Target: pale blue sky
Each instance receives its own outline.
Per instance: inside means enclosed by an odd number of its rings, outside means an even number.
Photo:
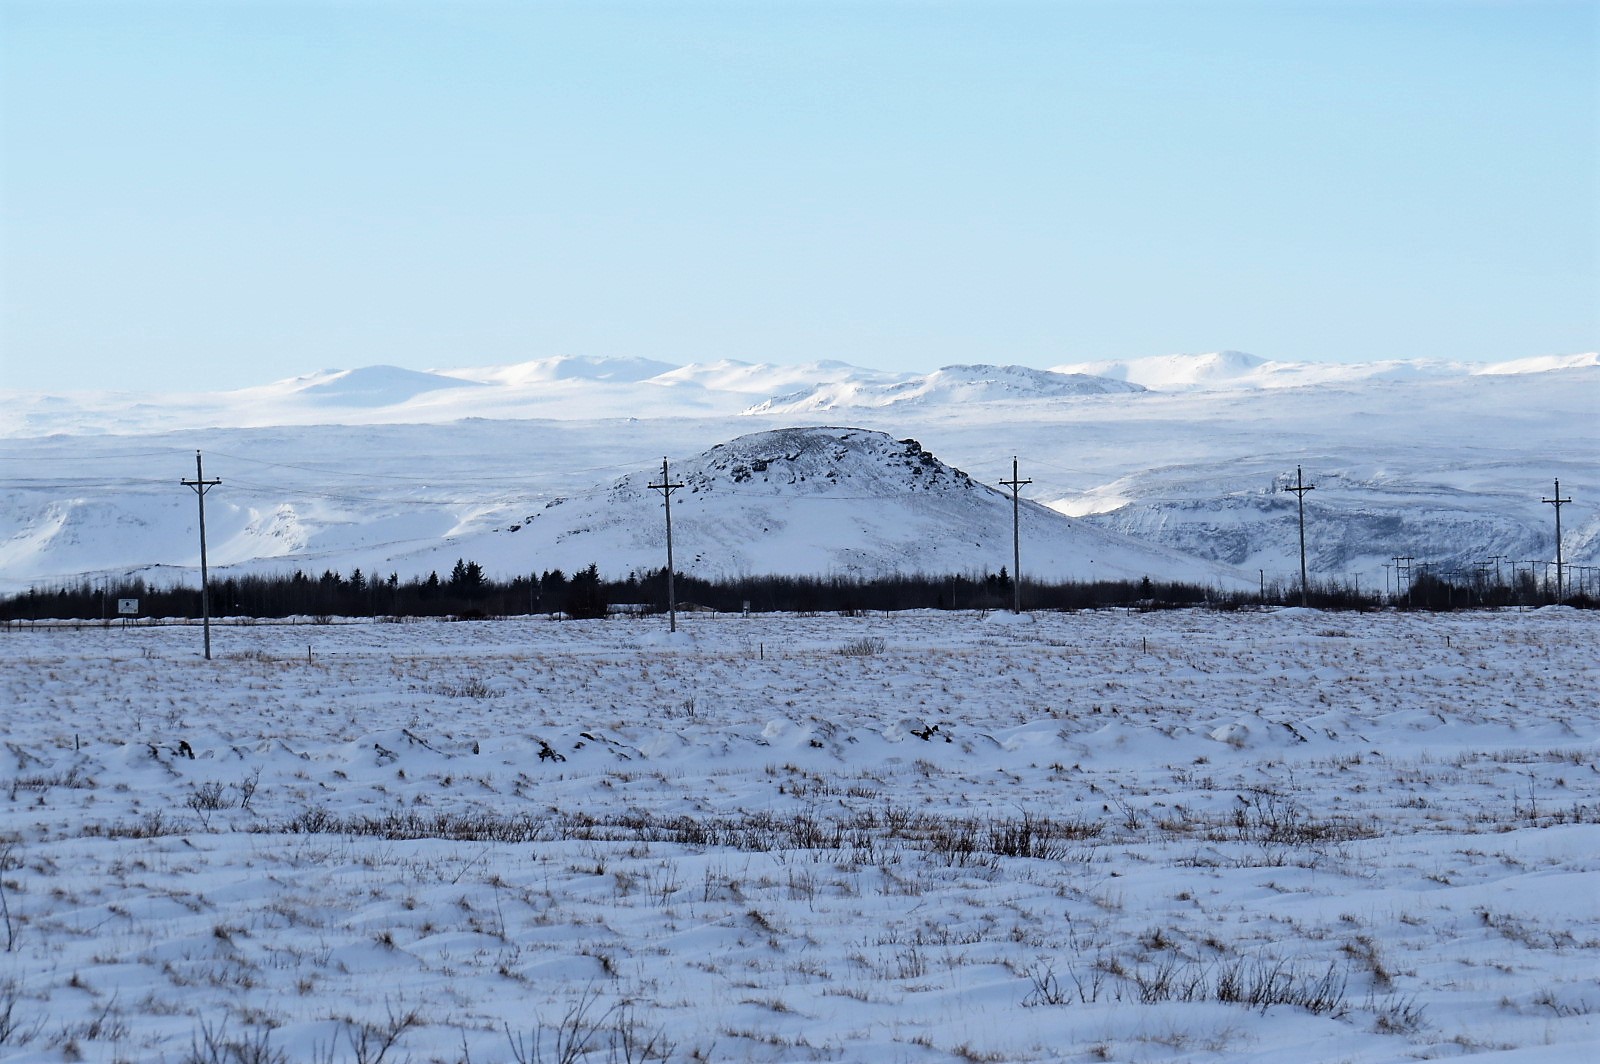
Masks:
[[[1600,2],[1257,2],[455,3],[0,0],[0,385],[29,388],[246,386],[319,368],[388,363],[420,368],[515,362],[560,354],[793,362],[827,357],[898,370],[980,361],[1034,365],[1231,348],[1285,360],[1502,359],[1600,347]]]

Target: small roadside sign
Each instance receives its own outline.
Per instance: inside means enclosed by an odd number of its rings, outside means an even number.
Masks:
[[[139,600],[136,598],[119,598],[117,601],[117,611],[119,616],[136,616],[139,611]]]

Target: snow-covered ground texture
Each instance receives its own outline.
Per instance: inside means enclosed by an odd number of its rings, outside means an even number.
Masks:
[[[1428,616],[1181,612],[1054,615],[688,618],[674,637],[656,620],[217,626],[212,662],[200,660],[198,627],[0,631],[0,694],[8,708],[0,777],[0,1056],[11,1061],[1132,1061],[1591,1061],[1600,1057],[1600,797],[1595,616],[1554,607],[1539,612]]]
[[[1011,366],[964,366],[922,375],[886,374],[830,362],[785,368],[730,362],[672,368],[642,359],[562,359],[429,375],[380,367],[327,373],[206,400],[179,396],[10,396],[0,415],[0,589],[135,570],[193,582],[199,558],[195,498],[177,480],[194,476],[194,450],[205,451],[205,474],[223,481],[206,499],[211,563],[224,568],[425,574],[470,556],[496,577],[597,563],[610,576],[665,564],[659,495],[647,490],[666,455],[676,470],[714,462],[718,447],[764,432],[833,424],[915,440],[935,458],[994,489],[1019,459],[1024,497],[1080,521],[1075,536],[1098,530],[1137,540],[1145,560],[1135,562],[1126,539],[1058,554],[1030,534],[1023,544],[1023,574],[1099,579],[1130,575],[1229,582],[1228,570],[1290,583],[1299,578],[1296,498],[1282,489],[1304,468],[1308,558],[1313,578],[1353,580],[1369,591],[1393,581],[1396,555],[1445,570],[1549,573],[1555,554],[1552,507],[1543,503],[1561,480],[1565,561],[1600,566],[1600,433],[1600,364],[1589,354],[1472,367],[1429,363],[1298,366],[1229,353],[1096,365],[1098,387],[1085,392],[1078,377]],[[1011,565],[1009,514],[929,540],[930,521],[887,520],[926,505],[931,496],[910,475],[863,490],[696,495],[701,525],[676,540],[677,559],[698,573],[857,573],[933,566],[988,572]],[[801,413],[741,413],[773,397],[806,390],[817,402]],[[877,397],[863,406],[821,401],[848,395]],[[1577,575],[1600,587],[1600,570]]]

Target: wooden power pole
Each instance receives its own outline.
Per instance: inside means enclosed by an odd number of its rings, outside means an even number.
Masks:
[[[196,451],[196,477],[193,481],[184,479],[181,483],[192,488],[196,492],[198,503],[200,555],[202,584],[201,593],[202,614],[204,638],[204,656],[206,660],[211,660],[211,640],[209,628],[209,591],[204,502],[205,495],[211,488],[220,484],[220,479],[206,480],[203,475],[201,451]]]
[[[675,591],[672,530],[670,498],[673,491],[686,486],[682,483],[674,483],[670,480],[667,457],[663,458],[661,483],[648,485],[649,489],[661,491],[663,495],[666,521],[667,570],[667,586],[669,605],[669,621],[670,631],[676,632]]]
[[[1017,459],[1014,455],[1012,480],[999,482],[1004,486],[1008,486],[1012,489],[1013,505],[1013,612],[1021,614],[1020,593],[1021,584],[1020,561],[1019,500],[1018,491],[1021,486],[1033,483],[1031,479],[1025,480],[1019,478]]]
[[[1304,493],[1314,489],[1315,485],[1304,485],[1301,467],[1297,465],[1297,480],[1296,485],[1287,489],[1297,494],[1299,519],[1299,550],[1301,579],[1300,584],[1300,604],[1303,608],[1308,605],[1307,574],[1305,543]]]
[[[1554,497],[1541,499],[1543,503],[1552,504],[1555,509],[1556,567],[1556,601],[1560,602],[1564,597],[1564,571],[1562,537],[1561,506],[1573,502],[1570,497],[1563,499],[1560,494],[1559,479],[1554,480]]]

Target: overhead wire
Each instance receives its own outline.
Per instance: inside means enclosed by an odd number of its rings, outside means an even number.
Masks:
[[[32,463],[57,461],[64,462],[97,462],[105,460],[150,457],[163,457],[191,453],[186,449],[173,448],[153,451],[110,453],[47,455],[0,455],[0,461],[26,461]]]
[[[207,454],[251,464],[328,475],[393,480],[426,484],[440,480],[443,475],[421,476],[413,474],[380,473],[367,470],[352,470],[266,460],[208,450]],[[614,469],[639,470],[641,465],[631,462],[621,462],[590,467],[565,470],[563,476]],[[451,475],[450,479],[457,483],[498,483],[504,477],[489,477],[463,478]]]
[[[481,505],[498,503],[509,504],[521,498],[540,497],[532,493],[521,494],[513,498],[492,499],[481,496],[464,496],[448,498],[422,498],[406,495],[392,495],[378,496],[333,492],[287,485],[269,484],[235,478],[224,482],[224,486],[231,486],[253,491],[348,502],[367,505],[384,503],[403,504],[408,506],[425,505],[448,507]]]

